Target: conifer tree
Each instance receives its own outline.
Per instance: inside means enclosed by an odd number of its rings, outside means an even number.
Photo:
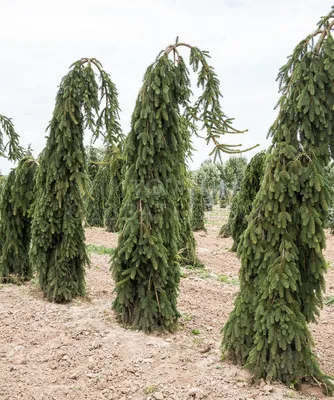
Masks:
[[[205,187],[209,190],[212,194],[218,191],[221,179],[221,172],[218,166],[219,164],[215,163],[209,158],[202,163],[198,171],[195,172],[195,179],[196,183]]]
[[[15,169],[12,169],[9,174],[4,185],[1,196],[0,201],[0,262],[2,257],[3,252],[4,242],[6,238],[6,228],[15,222],[13,209],[12,198],[12,187],[15,181]],[[3,277],[9,275],[9,271],[4,271],[0,263],[0,280],[4,282]]]
[[[225,208],[228,204],[228,190],[223,180],[222,182],[221,180],[219,194],[220,206],[221,208]]]
[[[228,161],[229,165],[229,166],[232,170],[234,174],[233,191],[234,194],[239,191],[241,187],[241,183],[243,179],[244,175],[247,165],[247,160],[246,158],[241,156],[237,157],[233,156],[235,157],[230,157]]]
[[[215,190],[212,191],[212,197],[213,205],[218,205],[219,199],[219,191],[215,189]]]
[[[106,201],[108,193],[108,188],[110,179],[110,175],[109,166],[104,165],[100,165],[90,186],[89,196],[87,202],[86,221],[89,226],[98,227],[105,227],[105,219]]]
[[[202,187],[198,186],[194,189],[192,207],[191,223],[193,231],[204,230],[205,230],[204,219],[204,215],[205,205],[203,192]]]
[[[204,185],[202,185],[202,189],[204,204],[204,210],[207,211],[211,211],[213,206],[213,199],[211,194],[208,188]]]
[[[98,148],[91,145],[90,146],[86,146],[85,150],[87,155],[87,172],[90,180],[92,183],[94,179],[103,160],[105,156],[105,150],[102,148]]]
[[[125,167],[124,198],[119,219],[122,229],[113,259],[112,271],[116,282],[116,299],[113,306],[123,323],[146,331],[174,329],[179,315],[177,308],[177,298],[180,275],[177,259],[180,227],[177,210],[177,182],[180,169],[179,155],[181,138],[180,125],[181,107],[185,109],[187,120],[201,121],[208,133],[207,140],[215,143],[214,155],[221,150],[234,151],[232,147],[219,143],[217,139],[220,134],[235,131],[231,126],[231,120],[227,119],[221,109],[219,82],[214,70],[207,62],[208,53],[183,43],[175,43],[159,54],[157,60],[147,69],[142,87],[139,93],[132,119],[131,131],[126,141],[125,152]],[[190,104],[190,80],[186,65],[178,50],[185,46],[190,47],[190,64],[198,75],[198,85],[204,89],[194,104]]]
[[[330,233],[334,235],[334,182],[334,163],[332,160],[327,167],[326,169],[325,178],[329,187],[330,191],[329,209],[328,216],[327,225],[326,227],[330,229]]]
[[[15,282],[30,279],[32,275],[32,267],[29,261],[30,233],[31,222],[30,209],[33,202],[35,190],[35,175],[37,168],[37,163],[32,156],[25,156],[19,163],[17,168],[12,173],[6,193],[2,198],[0,205],[1,211],[0,235],[2,239],[0,262],[0,276],[3,281],[7,282],[11,281]]]
[[[202,262],[198,258],[196,252],[196,243],[195,238],[193,232],[192,223],[193,223],[191,210],[190,205],[190,194],[188,181],[189,180],[185,179],[181,182],[180,180],[180,193],[178,201],[179,223],[180,223],[179,240],[180,264],[184,266],[190,265],[197,268],[202,268],[203,266]]]
[[[5,184],[6,180],[7,179],[3,176],[0,176],[0,196],[1,198],[1,194]]]
[[[85,213],[82,194],[87,180],[85,157],[86,158],[83,142],[84,129],[89,128],[93,133],[94,139],[101,135],[108,144],[118,140],[120,129],[118,121],[118,104],[116,87],[96,59],[82,59],[72,65],[70,70],[61,82],[57,95],[55,107],[49,129],[46,147],[43,152],[37,177],[37,192],[33,215],[32,232],[31,260],[37,270],[40,286],[48,300],[58,302],[67,301],[79,295],[85,295],[85,265],[89,262],[84,241],[83,219]],[[100,86],[98,85],[94,68],[97,69],[100,79]]]
[[[239,192],[234,196],[231,204],[231,208],[228,221],[228,230],[234,241],[232,248],[232,251],[236,251],[242,234],[247,227],[248,218],[251,211],[253,202],[259,190],[264,171],[265,152],[260,152],[253,157],[246,168]],[[224,228],[222,231],[225,232]]]
[[[322,304],[326,263],[322,253],[325,243],[324,229],[328,211],[329,191],[324,179],[324,169],[333,155],[334,145],[333,125],[334,121],[334,99],[333,92],[334,70],[334,43],[331,33],[334,22],[334,10],[329,15],[321,19],[317,30],[298,44],[288,62],[280,70],[278,77],[280,85],[279,115],[270,130],[273,143],[269,150],[263,180],[254,204],[247,228],[242,237],[239,246],[239,254],[242,264],[240,275],[240,292],[235,302],[235,306],[224,328],[223,351],[224,355],[250,369],[258,377],[281,381],[287,384],[297,384],[308,378],[321,383],[327,393],[333,389],[333,382],[320,369],[313,350],[313,342],[307,323],[315,321]]]
[[[121,206],[123,199],[123,193],[122,184],[124,176],[123,169],[124,165],[124,161],[122,155],[122,148],[120,145],[118,148],[114,148],[112,152],[109,168],[110,170],[109,177],[109,181],[105,213],[105,223],[107,231],[112,232],[117,232],[118,228],[117,223]]]
[[[220,178],[224,183],[226,187],[227,191],[231,191],[235,194],[240,188],[241,183],[245,169],[247,165],[247,159],[242,156],[235,157],[237,156],[232,156],[224,163],[216,164],[220,172]]]
[[[88,174],[90,181],[88,185],[89,189],[85,197],[86,213],[86,221],[89,226],[96,227],[103,227],[105,224],[105,218],[104,218],[106,203],[107,192],[109,183],[109,171],[104,162],[106,155],[106,150],[101,148],[96,148],[92,146],[87,147],[88,158],[87,162],[88,168]]]
[[[334,210],[333,208],[329,208],[327,224],[327,228],[331,229],[330,230],[330,234],[334,235]]]
[[[192,228],[191,221],[190,186],[191,188],[190,176],[184,159],[191,157],[193,149],[191,143],[191,128],[186,118],[180,118],[180,128],[181,136],[179,158],[180,169],[179,173],[178,188],[177,207],[179,218],[180,227],[179,232],[179,242],[180,264],[184,266],[188,266],[190,265],[197,268],[203,267],[203,265],[198,258],[196,252],[196,243]]]

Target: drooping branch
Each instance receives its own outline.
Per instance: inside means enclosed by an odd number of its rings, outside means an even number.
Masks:
[[[202,92],[194,104],[191,104],[189,98],[183,102],[184,114],[188,120],[192,123],[192,129],[194,134],[199,137],[197,123],[202,122],[201,129],[205,130],[207,134],[206,138],[207,144],[211,142],[215,145],[211,154],[215,157],[220,157],[222,151],[229,154],[237,154],[254,149],[257,145],[251,147],[246,149],[234,149],[242,144],[236,145],[223,144],[218,141],[221,135],[230,134],[242,134],[249,130],[238,130],[232,126],[233,119],[227,117],[222,110],[220,100],[223,97],[220,88],[220,82],[213,68],[208,64],[209,53],[187,43],[179,42],[177,38],[175,43],[170,45],[158,55],[156,62],[151,67],[151,68],[156,64],[161,57],[168,57],[172,52],[174,55],[174,64],[178,64],[181,69],[188,75],[187,68],[179,51],[179,47],[185,47],[190,49],[190,56],[189,63],[192,67],[194,72],[198,72],[197,82],[197,86],[202,88]]]
[[[302,59],[309,49],[314,51],[314,56],[318,55],[322,50],[324,42],[334,28],[334,5],[331,12],[320,20],[318,24],[318,29],[309,35],[298,44],[294,50],[293,54],[289,57],[289,61],[280,70],[276,80],[279,81],[279,92],[282,94],[274,109],[279,108],[279,113],[274,123],[268,133],[267,138],[272,135],[278,125],[279,121],[282,116],[282,110],[285,102],[291,90],[292,86],[295,81],[295,73],[300,74],[300,64]],[[314,44],[314,39],[319,36],[318,41]]]
[[[10,118],[0,114],[0,157],[5,157],[12,161],[18,160],[23,156],[24,152],[22,148],[19,143],[19,136],[15,130],[14,126]],[[6,144],[4,141],[4,136],[8,137],[8,141]]]
[[[120,109],[118,99],[118,93],[115,84],[111,81],[110,76],[103,68],[102,64],[94,58],[82,58],[70,66],[70,74],[73,70],[73,74],[83,75],[87,80],[88,84],[96,85],[95,73],[91,65],[95,66],[99,74],[100,88],[95,87],[95,91],[99,91],[98,97],[91,98],[87,88],[83,94],[82,100],[85,113],[85,127],[88,127],[93,133],[93,144],[98,137],[102,136],[106,143],[118,143],[123,137],[119,121],[119,115]],[[69,106],[73,97],[69,96]],[[104,107],[100,107],[104,100],[105,104]],[[72,83],[76,83],[74,79]],[[68,110],[71,110],[70,105]],[[94,111],[95,115],[91,112]]]

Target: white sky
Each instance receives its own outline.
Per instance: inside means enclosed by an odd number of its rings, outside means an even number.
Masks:
[[[235,118],[235,128],[250,130],[242,136],[222,138],[228,143],[241,143],[246,147],[259,143],[262,149],[267,147],[266,134],[276,115],[273,109],[278,99],[278,85],[275,81],[279,68],[283,65],[297,43],[315,28],[319,18],[329,12],[333,2],[329,0],[120,0],[0,0],[1,23],[0,28],[0,113],[12,118],[24,146],[31,142],[36,157],[45,145],[45,129],[51,119],[57,87],[71,63],[82,57],[95,57],[101,62],[118,88],[121,110],[121,123],[125,133],[129,131],[131,115],[144,72],[159,52],[179,36],[180,40],[210,51],[212,58],[211,62],[220,78],[223,95],[222,107],[227,116]],[[196,169],[210,152],[204,141],[195,140],[196,153],[190,166]],[[12,165],[0,158],[0,168],[6,174]],[[257,151],[247,154],[248,158]]]

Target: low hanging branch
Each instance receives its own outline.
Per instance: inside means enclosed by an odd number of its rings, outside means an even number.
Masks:
[[[293,53],[286,64],[280,68],[276,81],[279,81],[279,92],[282,94],[274,109],[279,108],[279,113],[274,123],[271,127],[267,137],[274,135],[279,125],[280,118],[282,117],[282,113],[287,105],[286,103],[291,93],[292,86],[296,83],[301,76],[302,72],[302,63],[303,57],[308,55],[311,51],[314,55],[319,55],[323,47],[324,40],[331,35],[331,31],[334,26],[334,6],[333,9],[328,15],[323,17],[318,23],[318,29],[309,35],[296,46]],[[330,67],[329,64],[327,69]],[[310,92],[312,93],[312,88]]]
[[[5,157],[12,161],[18,160],[23,156],[24,152],[22,148],[19,144],[19,136],[16,132],[13,125],[12,120],[2,115],[0,115],[0,157]],[[9,138],[6,144],[5,142],[5,137]]]
[[[86,169],[86,158],[83,141],[85,127],[93,132],[93,140],[102,135],[106,144],[117,143],[122,134],[118,120],[119,110],[116,87],[97,60],[84,58],[73,64],[61,83],[57,94],[55,107],[49,128],[50,133],[40,161],[40,166],[37,178],[37,194],[33,212],[31,259],[37,270],[40,285],[48,300],[58,302],[70,300],[76,296],[85,294],[85,266],[89,261],[84,240],[83,219],[85,213],[82,194],[85,190],[87,178]],[[99,85],[94,67],[99,77]]]
[[[254,149],[258,145],[242,150],[234,148],[243,146],[240,144],[235,145],[221,144],[218,139],[221,135],[228,134],[243,134],[249,130],[239,130],[233,127],[233,118],[228,118],[222,110],[220,100],[223,97],[220,90],[220,82],[215,72],[213,67],[209,65],[208,60],[210,56],[208,51],[202,51],[198,48],[185,43],[179,43],[177,38],[175,44],[168,46],[162,54],[168,57],[172,51],[174,55],[174,62],[180,63],[184,63],[183,58],[179,55],[178,47],[186,47],[190,49],[190,55],[189,64],[195,73],[198,73],[197,84],[204,91],[192,106],[188,101],[183,104],[185,110],[184,114],[189,121],[192,122],[191,126],[195,134],[199,136],[196,122],[202,122],[201,129],[207,132],[206,140],[208,145],[212,141],[215,147],[209,155],[214,155],[214,158],[219,157],[221,151],[230,154],[236,154]],[[186,69],[185,64],[182,68]]]

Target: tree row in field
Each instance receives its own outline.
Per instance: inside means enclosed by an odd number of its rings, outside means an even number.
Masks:
[[[191,177],[187,167],[187,158],[192,154],[191,137],[205,131],[207,142],[212,144],[214,162],[222,153],[239,154],[240,148],[220,142],[223,135],[242,133],[223,112],[219,79],[210,63],[209,53],[187,43],[177,41],[159,53],[155,61],[146,70],[132,116],[130,133],[125,137],[120,129],[118,95],[115,84],[97,59],[82,59],[73,64],[60,83],[45,148],[37,161],[19,146],[18,137],[10,120],[0,115],[0,155],[20,160],[18,167],[9,174],[2,190],[0,212],[0,274],[4,283],[18,278],[29,279],[36,272],[41,290],[49,301],[64,302],[85,294],[85,266],[90,263],[84,240],[84,221],[96,221],[119,233],[117,246],[111,260],[111,273],[115,282],[115,299],[112,306],[123,326],[147,331],[176,331],[180,314],[177,306],[181,263],[202,266],[197,258],[193,229],[203,229],[203,208],[208,194],[220,199],[223,204],[231,200],[231,192],[235,192],[227,230],[232,234],[241,263],[240,288],[233,309],[223,329],[222,355],[251,370],[256,377],[279,381],[295,386],[306,380],[317,382],[327,394],[334,388],[333,379],[322,372],[313,349],[313,342],[308,323],[316,321],[323,303],[326,263],[322,253],[325,243],[325,229],[332,197],[330,181],[334,144],[334,42],[331,31],[334,24],[334,10],[321,19],[316,30],[297,45],[278,75],[280,97],[277,105],[278,115],[269,131],[272,143],[267,152],[258,154],[247,166],[231,165],[237,172],[233,183],[229,183],[227,164],[206,163]],[[83,143],[85,129],[91,130],[93,138],[103,137],[105,154],[89,165],[90,181],[87,169],[87,155]],[[193,100],[189,71],[192,67],[200,90],[197,98]],[[193,180],[198,183],[193,195],[193,213],[190,212],[190,190]],[[190,53],[187,60],[183,55],[185,48]],[[220,167],[219,181],[215,176]]]

